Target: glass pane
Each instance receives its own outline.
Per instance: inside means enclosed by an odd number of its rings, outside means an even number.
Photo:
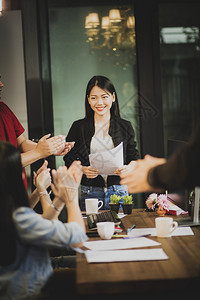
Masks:
[[[138,108],[137,103],[137,87],[136,64],[135,33],[134,13],[132,8],[127,6],[120,7],[108,6],[80,7],[75,7],[49,8],[50,47],[51,55],[52,86],[53,90],[53,106],[55,134],[62,134],[67,135],[69,129],[74,121],[85,117],[85,110],[84,105],[86,86],[89,80],[95,75],[103,75],[109,78],[113,83],[116,89],[119,101],[121,117],[131,121],[136,133],[137,145],[139,151],[139,129],[137,115]],[[108,19],[104,18],[102,23],[102,17],[109,16],[109,13],[112,9],[112,22],[108,28]],[[62,157],[56,160],[57,167],[64,164]],[[92,12],[94,14],[89,16]]]
[[[193,3],[192,1],[188,4],[184,3],[162,4],[159,7],[160,44],[161,56],[162,91],[163,107],[164,136],[165,138],[165,149],[167,149],[167,140],[171,139],[187,141],[199,117],[200,111],[200,71],[200,20],[199,16],[200,8],[200,3]]]

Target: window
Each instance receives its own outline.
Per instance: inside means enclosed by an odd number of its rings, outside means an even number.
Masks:
[[[199,19],[200,4],[190,1],[190,3],[159,4],[160,47],[161,55],[161,70],[163,109],[164,138],[165,144],[165,150],[167,145],[167,140],[171,139],[187,141],[198,120],[200,112],[200,71],[200,34],[199,30],[200,26],[200,17]]]
[[[84,105],[86,86],[89,80],[95,75],[103,75],[109,78],[113,83],[116,89],[119,101],[121,117],[130,121],[135,129],[138,148],[139,151],[139,141],[138,106],[136,64],[135,32],[134,13],[133,8],[129,5],[117,6],[113,6],[109,5],[98,6],[52,7],[49,8],[49,22],[52,84],[53,96],[53,104],[54,124],[55,134],[67,134],[73,122],[78,119],[84,118],[85,114],[85,110]],[[58,157],[56,160],[57,167],[64,163],[62,157]],[[112,20],[108,31],[108,25],[104,16],[109,16]],[[88,19],[89,16],[94,19]]]

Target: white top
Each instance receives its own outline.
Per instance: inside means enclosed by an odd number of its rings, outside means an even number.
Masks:
[[[92,138],[90,146],[90,153],[93,154],[100,152],[102,152],[113,149],[114,147],[113,141],[111,136],[107,133],[103,132],[105,133],[101,136],[95,132],[95,134]],[[105,175],[100,175],[104,178],[105,182],[107,181],[107,176]]]
[[[91,154],[96,154],[94,153],[102,152],[113,149],[114,147],[113,141],[111,136],[108,134],[103,137],[100,137],[96,135],[93,136],[91,141],[90,150]]]

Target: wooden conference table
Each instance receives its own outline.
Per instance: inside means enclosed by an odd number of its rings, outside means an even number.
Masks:
[[[193,236],[180,236],[165,238],[149,237],[152,239],[161,243],[160,245],[168,256],[169,260],[155,261],[131,262],[94,263],[89,264],[86,259],[84,253],[77,253],[77,265],[76,282],[77,292],[82,295],[102,294],[115,295],[119,293],[123,294],[143,291],[161,293],[179,291],[192,291],[193,290],[200,291],[200,226],[198,227],[192,227],[194,234]],[[133,209],[132,214],[126,216],[121,220],[126,230],[135,224],[136,228],[149,227],[155,227],[155,219],[158,215],[154,212],[146,212],[142,209]],[[181,217],[173,216],[174,220]],[[90,240],[95,239],[90,237]]]

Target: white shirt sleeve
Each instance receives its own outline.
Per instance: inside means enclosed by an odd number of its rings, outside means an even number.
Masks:
[[[17,232],[21,240],[30,244],[43,247],[57,247],[59,248],[64,247],[68,247],[72,244],[80,243],[87,240],[87,236],[84,231],[78,223],[74,222],[67,223],[63,223],[58,220],[49,220],[45,219],[30,208],[26,207],[20,207],[14,211],[13,215],[13,219],[16,226]]]

